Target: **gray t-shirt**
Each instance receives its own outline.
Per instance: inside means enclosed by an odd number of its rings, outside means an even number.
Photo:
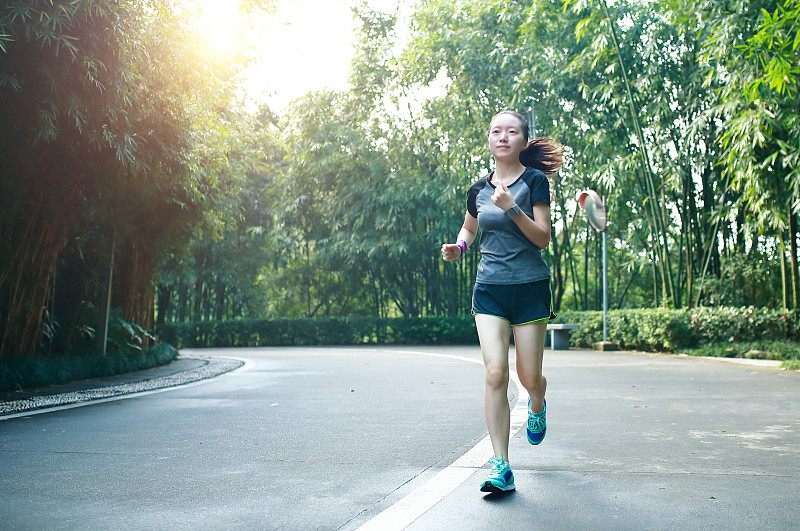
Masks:
[[[506,217],[503,210],[495,205],[491,200],[496,188],[490,181],[492,173],[480,179],[469,188],[467,198],[467,210],[472,216],[477,218],[481,232],[480,249],[482,255],[477,274],[476,282],[484,284],[522,284],[550,278],[550,271],[543,259],[541,250],[524,235],[514,222]],[[543,172],[532,168],[526,168],[522,175],[508,188],[523,213],[533,218],[533,203],[538,202],[550,203],[549,181]]]

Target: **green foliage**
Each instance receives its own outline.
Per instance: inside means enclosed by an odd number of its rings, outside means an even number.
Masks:
[[[111,310],[109,318],[108,329],[108,346],[110,350],[122,353],[129,353],[145,350],[155,337],[146,329],[139,324],[127,321],[123,318],[121,310],[116,308]]]
[[[788,362],[783,366],[788,367],[793,363],[800,360],[800,343],[796,341],[784,341],[765,339],[759,341],[729,342],[713,343],[695,348],[682,348],[677,351],[680,353],[697,356],[720,357],[752,359],[781,360]]]
[[[238,108],[236,79],[244,57],[211,58],[193,38],[184,2],[59,0],[40,2],[13,0],[0,6],[0,331],[0,357],[81,350],[90,336],[92,307],[103,297],[102,272],[109,270],[111,242],[116,243],[112,302],[130,328],[117,343],[145,345],[156,303],[159,329],[169,322],[204,321],[284,317],[416,317],[468,315],[478,247],[456,263],[441,263],[437,250],[459,231],[467,186],[492,167],[485,139],[487,120],[502,107],[536,117],[536,134],[554,137],[566,146],[566,166],[551,179],[553,239],[544,256],[552,269],[556,309],[597,310],[602,300],[601,241],[574,202],[576,192],[591,187],[609,198],[609,291],[611,308],[713,306],[800,306],[796,214],[800,207],[798,89],[799,0],[668,1],[540,0],[424,0],[416,4],[404,49],[398,48],[394,17],[359,7],[354,10],[359,30],[349,92],[321,91],[300,97],[279,117],[264,107],[252,115]],[[737,334],[731,323],[700,334],[674,313],[620,313],[614,317],[620,341],[632,348],[673,349],[687,341]],[[392,328],[375,324],[373,332],[318,332],[332,341],[385,340]],[[597,319],[586,317],[588,326],[574,335],[581,342],[596,341]],[[257,340],[281,335],[255,328]],[[245,9],[256,9],[271,2],[245,1]]]
[[[689,339],[687,332],[687,323],[685,311],[666,309],[647,309],[645,310],[619,310],[609,311],[607,323],[609,340],[624,349],[648,351],[671,351]],[[594,343],[603,340],[603,316],[601,311],[581,312],[568,311],[560,313],[555,321],[578,324],[579,328],[571,333],[570,340],[571,345],[581,348],[591,348]]]
[[[609,311],[607,319],[608,339],[624,349],[648,351],[677,351],[683,348],[692,348],[710,344],[746,344],[759,337],[766,341],[800,339],[797,319],[792,312],[780,310],[768,310],[751,307],[737,308],[720,307],[716,308],[701,307],[693,309],[676,310],[666,309],[622,310]],[[589,349],[595,342],[602,340],[603,320],[602,312],[563,312],[556,318],[558,322],[580,324],[579,329],[572,332],[570,340],[572,346]]]
[[[796,360],[800,351],[800,327],[792,312],[762,310],[754,308],[699,308],[690,310],[655,309],[610,311],[608,317],[609,340],[624,349],[654,352],[683,352],[698,355],[714,355],[789,360]],[[218,321],[212,321],[164,324],[159,329],[160,340],[173,343],[182,348],[392,344],[478,344],[473,318],[469,316],[454,317],[381,319],[367,317]],[[571,333],[570,343],[573,347],[591,349],[594,343],[602,339],[603,321],[602,312],[570,312],[561,312],[555,321],[580,325]]]
[[[103,273],[115,265],[112,305],[121,309],[127,321],[151,328],[154,270],[169,247],[184,240],[209,212],[235,191],[243,173],[242,145],[246,137],[236,113],[233,77],[242,65],[240,58],[214,59],[199,45],[182,4],[145,0],[63,0],[36,2],[11,0],[0,6],[0,100],[0,267],[0,357],[33,355],[42,349],[56,348],[63,353],[80,351],[83,331],[95,324],[81,320],[95,302],[106,297]],[[255,9],[261,2],[249,0],[245,7]],[[110,249],[116,245],[115,262],[111,264]]]
[[[159,321],[214,320],[244,317],[421,316],[464,312],[477,256],[474,252],[467,263],[446,266],[435,251],[456,232],[463,217],[464,195],[471,176],[449,165],[450,155],[441,151],[450,127],[425,128],[417,119],[399,117],[382,108],[381,95],[396,89],[393,66],[387,55],[392,43],[393,19],[379,14],[357,10],[361,34],[351,79],[351,93],[320,91],[297,99],[267,133],[258,139],[270,159],[261,162],[259,172],[250,172],[238,202],[229,202],[219,213],[225,227],[218,242],[207,230],[197,235],[186,251],[164,263],[159,288]],[[446,296],[457,291],[458,297]]]
[[[750,341],[754,338],[777,339],[798,338],[797,322],[792,312],[780,310],[767,310],[753,307],[737,308],[721,308],[699,308],[691,311],[691,329],[701,343],[738,342]]]
[[[255,315],[270,304],[262,295],[262,269],[273,263],[281,242],[271,237],[278,217],[285,210],[276,200],[277,175],[280,170],[282,155],[274,139],[276,118],[268,108],[262,108],[258,115],[250,117],[239,116],[238,134],[242,134],[235,156],[240,160],[233,167],[239,167],[243,159],[251,162],[249,169],[239,168],[242,180],[218,197],[212,216],[199,225],[192,239],[183,245],[174,246],[160,264],[157,295],[158,321],[217,319],[230,319]]]
[[[721,266],[719,276],[708,277],[703,280],[702,287],[704,296],[709,306],[723,306],[736,307],[757,304],[766,308],[773,308],[780,305],[782,296],[782,287],[780,275],[769,274],[774,271],[779,271],[781,266],[779,257],[775,256],[779,251],[775,249],[753,249],[747,254],[731,254]]]
[[[554,235],[545,257],[552,269],[556,309],[599,309],[602,299],[601,241],[574,204],[575,193],[588,187],[609,195],[609,296],[611,308],[682,307],[688,304],[777,306],[783,301],[791,249],[778,245],[784,234],[752,224],[755,217],[767,215],[780,226],[788,211],[769,211],[748,200],[748,194],[757,194],[762,206],[796,196],[779,187],[738,187],[720,161],[720,107],[737,87],[707,73],[718,64],[734,58],[749,36],[764,31],[779,34],[785,45],[793,29],[774,8],[760,31],[762,2],[739,1],[731,12],[712,2],[597,2],[528,1],[494,2],[429,0],[419,3],[412,16],[408,45],[397,54],[392,17],[362,7],[354,10],[360,30],[349,92],[316,92],[297,99],[283,115],[270,121],[269,134],[253,135],[252,144],[266,154],[257,172],[248,172],[239,198],[217,205],[219,225],[199,233],[186,251],[179,250],[165,264],[160,278],[159,319],[171,321],[358,315],[411,316],[467,314],[478,251],[455,263],[443,264],[436,257],[438,246],[452,238],[463,218],[465,192],[474,179],[492,168],[485,147],[486,121],[504,106],[535,115],[538,134],[553,136],[567,146],[567,164],[551,182]],[[634,115],[639,117],[642,136],[635,134]],[[762,46],[767,41],[755,39],[749,46]]]
[[[793,360],[788,360],[783,363],[782,366],[787,369],[794,370],[800,370],[800,359],[791,359]]]
[[[165,343],[159,343],[143,351],[127,351],[105,356],[89,355],[55,356],[43,358],[33,357],[12,360],[0,363],[0,391],[7,391],[55,385],[75,380],[98,377],[102,377],[146,369],[166,364],[176,359],[178,354],[175,348]]]
[[[392,344],[477,344],[477,334],[472,316],[437,318],[403,318],[387,319],[364,317],[297,319],[215,321],[163,324],[157,332],[161,340],[176,344],[179,348],[228,347],[336,345]]]
[[[756,227],[785,230],[789,213],[796,215],[800,207],[798,192],[800,188],[800,146],[796,143],[800,132],[800,93],[797,89],[800,71],[797,65],[800,58],[800,1],[786,0],[784,2],[764,1],[739,2],[728,10],[704,1],[704,7],[709,10],[709,33],[703,49],[703,58],[708,66],[707,82],[716,81],[721,98],[714,110],[722,125],[720,141],[724,170],[748,207]]]

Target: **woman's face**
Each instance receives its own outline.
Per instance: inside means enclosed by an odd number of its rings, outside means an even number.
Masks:
[[[498,114],[491,122],[488,135],[489,149],[496,161],[518,161],[520,153],[526,145],[526,141],[521,123],[516,117],[510,114]]]

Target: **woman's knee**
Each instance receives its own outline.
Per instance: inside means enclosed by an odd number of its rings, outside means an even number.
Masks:
[[[485,364],[485,381],[488,387],[495,389],[507,387],[509,378],[509,371],[508,366],[500,363],[494,364]]]

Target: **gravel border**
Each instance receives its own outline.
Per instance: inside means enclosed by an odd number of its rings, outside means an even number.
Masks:
[[[215,357],[193,357],[183,359],[196,359],[205,361],[205,364],[197,368],[169,375],[136,382],[45,396],[37,396],[29,399],[6,401],[0,402],[0,415],[12,414],[104,399],[135,393],[179,386],[215,377],[239,368],[246,363],[239,359]]]

